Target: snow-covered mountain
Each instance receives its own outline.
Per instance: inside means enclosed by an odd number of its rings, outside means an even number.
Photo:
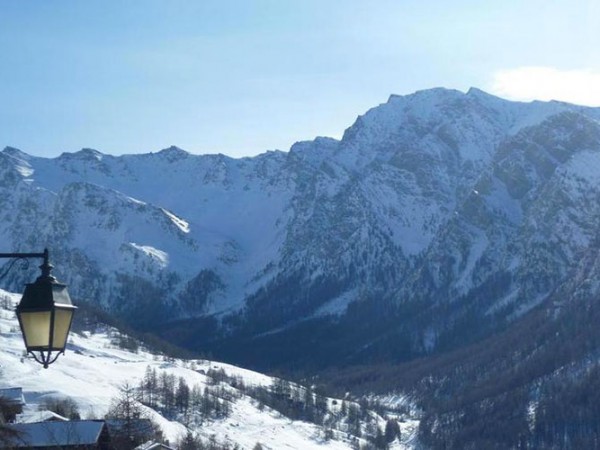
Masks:
[[[164,335],[187,347],[209,349],[230,358],[256,364],[260,353],[273,366],[299,352],[297,340],[335,329],[336,343],[325,349],[341,361],[365,360],[367,353],[401,359],[442,346],[459,344],[529,310],[562,284],[595,237],[599,214],[600,110],[556,102],[513,103],[471,88],[468,93],[436,88],[406,96],[394,96],[357,119],[340,141],[324,138],[295,144],[288,153],[270,152],[251,158],[233,159],[220,155],[195,156],[175,147],[143,155],[110,156],[88,149],[50,159],[35,157],[9,147],[0,154],[1,245],[8,251],[37,251],[48,245],[60,279],[68,283],[73,297],[99,303],[141,327],[151,327],[167,318],[173,325]],[[263,350],[272,348],[275,339],[281,347],[281,356],[270,360]],[[32,273],[14,275],[9,285],[14,289]]]
[[[17,422],[30,422],[43,415],[37,412],[51,399],[54,403],[66,399],[73,400],[82,419],[103,419],[113,401],[120,396],[124,385],[138,390],[147,374],[153,372],[158,380],[173,378],[175,387],[184,383],[193,392],[212,397],[219,407],[216,415],[202,413],[190,403],[185,412],[170,411],[159,401],[153,401],[157,405],[139,404],[143,415],[159,426],[165,438],[175,447],[190,432],[205,443],[216,438],[216,443],[251,450],[259,442],[264,449],[351,449],[375,437],[372,430],[385,429],[386,420],[376,412],[363,409],[354,401],[322,397],[321,403],[325,409],[319,424],[309,420],[290,417],[271,407],[265,393],[277,392],[275,386],[287,386],[289,398],[285,397],[285,404],[292,403],[292,392],[298,392],[305,398],[307,389],[299,385],[223,363],[205,360],[183,360],[152,353],[137,342],[132,351],[119,344],[125,339],[131,344],[131,339],[116,329],[100,323],[87,324],[87,329],[71,333],[66,354],[62,356],[48,369],[44,369],[30,358],[24,357],[24,348],[14,309],[20,296],[0,290],[0,334],[2,341],[0,356],[0,389],[18,387],[23,389],[27,405],[23,414],[17,417]],[[415,449],[418,420],[408,415],[391,413],[391,417],[399,418],[400,436],[391,443],[390,449]],[[361,412],[355,425],[345,411],[353,408]],[[144,395],[134,395],[143,401]],[[396,400],[395,407],[403,402]]]

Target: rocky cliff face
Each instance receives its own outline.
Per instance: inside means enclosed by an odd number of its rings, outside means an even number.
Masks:
[[[215,318],[213,336],[188,331],[204,321],[181,322],[169,332],[174,339],[189,346],[208,345],[234,358],[242,338],[252,337],[257,348],[287,336],[301,339],[316,330],[338,330],[340,358],[364,357],[357,347],[385,355],[387,347],[399,348],[397,358],[468,340],[526,312],[568,279],[579,260],[595,239],[600,206],[600,110],[553,102],[513,103],[473,89],[466,94],[440,88],[391,99],[358,118],[339,141],[325,138],[295,144],[289,153],[273,152],[236,160],[220,155],[196,156],[174,147],[155,153],[114,157],[87,149],[50,159],[34,157],[8,147],[0,155],[1,246],[8,251],[31,251],[49,247],[61,279],[69,284],[74,297],[100,303],[145,328],[160,319]],[[11,274],[12,287],[33,275]],[[362,338],[347,341],[354,332]]]

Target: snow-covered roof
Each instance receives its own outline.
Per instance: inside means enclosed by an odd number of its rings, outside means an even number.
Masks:
[[[6,388],[0,389],[0,397],[12,403],[21,405],[25,405],[25,401],[21,387],[14,387],[12,388]]]
[[[85,421],[61,421],[12,424],[7,426],[19,433],[18,437],[14,438],[11,445],[16,448],[45,447],[50,447],[84,445],[96,444],[105,425],[105,421],[87,420]]]
[[[147,442],[142,444],[136,447],[134,450],[174,450],[173,448],[161,443],[158,443],[153,441],[149,441]]]
[[[22,413],[17,416],[17,423],[32,423],[50,421],[68,421],[69,419],[58,414],[52,411],[46,410],[40,411],[31,411]]]

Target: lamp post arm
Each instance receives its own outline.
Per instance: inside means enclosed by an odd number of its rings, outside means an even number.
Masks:
[[[27,260],[33,258],[43,258],[43,264],[39,267],[44,269],[42,269],[43,275],[49,276],[50,271],[52,267],[49,263],[49,253],[47,248],[41,253],[0,253],[0,259],[14,259],[3,266],[0,272],[0,280],[2,280],[12,269],[17,261],[23,261],[23,265],[22,269],[24,270],[28,268],[29,264]]]
[[[48,259],[48,250],[46,249],[41,253],[0,253],[0,258],[41,258]]]

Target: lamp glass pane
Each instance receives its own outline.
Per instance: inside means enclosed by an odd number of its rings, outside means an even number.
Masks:
[[[50,323],[51,313],[48,311],[42,311],[40,312],[20,312],[20,318],[22,327],[22,331],[26,342],[27,347],[44,347],[49,345],[50,329]]]
[[[73,315],[73,309],[55,309],[54,327],[53,342],[53,349],[61,350],[65,347],[70,326]]]

